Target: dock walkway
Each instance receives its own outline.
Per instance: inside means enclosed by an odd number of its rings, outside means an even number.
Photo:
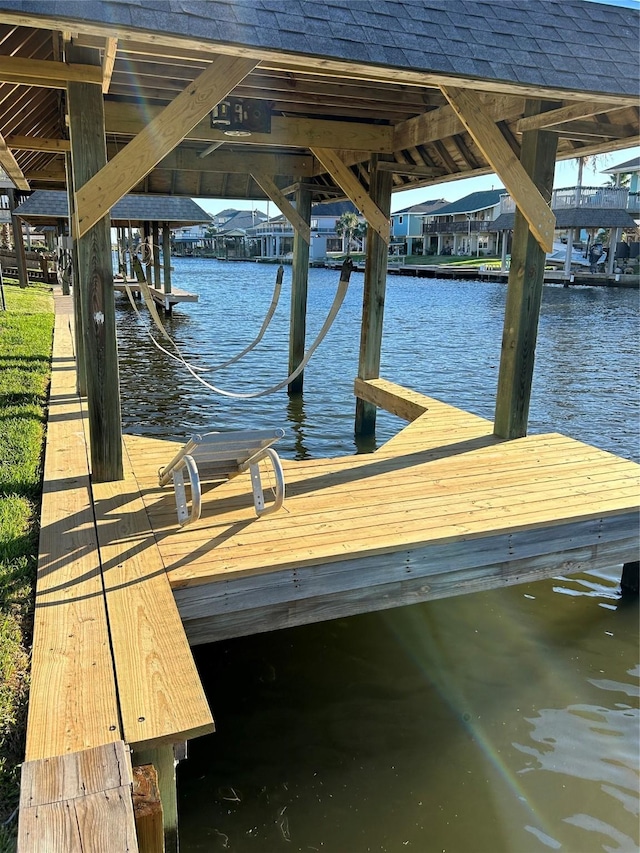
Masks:
[[[173,490],[157,486],[157,469],[175,455],[176,443],[130,435],[124,439],[189,641],[194,644],[524,582],[637,559],[640,466],[556,433],[506,441],[494,437],[490,421],[382,380],[356,383],[356,393],[412,422],[373,454],[301,461],[283,460],[288,490],[284,510],[257,520],[253,511],[250,486],[243,477],[216,485],[204,495],[202,519],[186,528],[177,527]]]
[[[117,853],[137,850],[132,797],[131,749],[144,765],[175,745],[214,729],[212,718],[162,565],[139,496],[132,479],[103,484],[91,482],[83,400],[77,395],[71,297],[57,297],[42,504],[26,751],[22,777],[18,844],[21,853],[50,850],[75,850]],[[171,781],[158,773],[159,786],[171,790]],[[175,771],[171,760],[164,776]]]

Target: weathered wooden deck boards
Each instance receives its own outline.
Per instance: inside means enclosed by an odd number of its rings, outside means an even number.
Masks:
[[[113,743],[75,753],[27,762],[23,766],[18,850],[30,853],[102,853],[109,851],[120,853],[135,853],[138,849],[131,792],[132,776],[130,756],[123,741]]]
[[[507,442],[494,438],[489,421],[410,391],[402,404],[390,406],[390,398],[404,394],[401,388],[377,381],[389,394],[389,409],[416,419],[374,454],[301,461],[283,461],[287,480],[285,510],[257,520],[253,512],[249,482],[242,477],[214,486],[204,498],[201,521],[181,530],[177,526],[172,488],[157,488],[157,469],[174,455],[175,443],[130,436],[125,440],[189,639],[194,643],[494,587],[635,559],[638,543],[639,465],[558,434],[534,436]]]

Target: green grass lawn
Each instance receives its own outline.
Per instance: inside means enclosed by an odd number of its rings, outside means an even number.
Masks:
[[[29,665],[34,585],[38,544],[38,527],[42,469],[41,465],[49,379],[53,323],[53,305],[50,288],[36,285],[25,289],[5,284],[6,310],[0,310],[0,750],[0,853],[14,850],[17,819],[15,814],[19,792],[19,766],[24,754],[24,738],[29,680]]]

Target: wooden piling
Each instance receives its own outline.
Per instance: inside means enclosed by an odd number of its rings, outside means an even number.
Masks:
[[[289,375],[294,372],[303,360],[305,348],[309,258],[309,245],[303,238],[297,228],[294,235],[291,295],[289,358]],[[305,223],[309,224],[311,215],[311,190],[300,185],[296,191],[296,211],[301,216]],[[304,370],[286,387],[290,396],[301,393],[303,389]]]
[[[151,764],[157,773],[157,781],[162,807],[164,843],[164,853],[178,853],[178,821],[176,775],[176,758],[173,744],[167,744],[153,749],[134,751],[133,763],[136,765]]]
[[[159,222],[152,222],[152,251],[153,273],[153,283],[155,288],[162,289],[161,278],[160,244],[159,243],[160,239],[159,234]]]
[[[527,429],[539,316],[544,281],[545,253],[534,237],[523,214],[516,209],[509,276],[495,414],[494,431],[496,436],[511,439],[526,436]],[[558,137],[555,133],[533,129],[522,134],[521,163],[546,200],[551,200]],[[527,103],[526,115],[534,115],[546,107],[538,102]]]
[[[358,377],[365,380],[378,378],[380,374],[380,363],[388,255],[388,245],[374,229],[370,228],[367,237],[367,252],[365,270],[361,334]],[[392,172],[377,169],[378,155],[372,155],[370,172],[371,176],[369,196],[386,216],[390,216],[392,181]],[[357,397],[356,403],[355,428],[355,436],[371,436],[375,433],[376,415],[376,406]]]
[[[90,435],[92,474],[97,482],[123,479],[121,420],[110,225],[108,213],[78,241],[78,275],[84,346],[88,418]],[[73,82],[68,85],[67,98],[73,167],[73,190],[76,195],[81,187],[106,164],[103,96],[100,85]],[[68,60],[100,66],[100,55],[98,50],[71,47]]]
[[[18,278],[20,287],[25,288],[28,286],[28,277],[25,250],[22,229],[21,219],[13,214],[17,206],[15,189],[9,188],[7,191],[11,215],[12,231]]]
[[[624,563],[621,580],[621,588],[623,595],[632,596],[638,596],[640,588],[640,560]]]
[[[165,294],[171,293],[172,286],[171,279],[171,235],[169,222],[164,222],[162,229],[163,253],[163,286]]]

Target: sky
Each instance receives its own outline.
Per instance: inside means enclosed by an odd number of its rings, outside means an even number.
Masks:
[[[457,201],[473,192],[501,188],[503,184],[494,173],[489,175],[432,185],[427,187],[394,193],[392,197],[391,211],[395,212],[427,200],[442,198],[449,202]],[[602,170],[613,167],[636,157],[640,157],[640,146],[598,156],[595,162],[595,168],[591,165],[584,166],[582,186],[600,186],[609,183],[609,175],[602,174]],[[214,215],[226,209],[247,210],[253,209],[262,211],[270,216],[278,215],[278,210],[273,202],[225,199],[194,199],[204,210]],[[576,185],[578,172],[578,159],[557,162],[554,177],[554,188],[572,187]]]

